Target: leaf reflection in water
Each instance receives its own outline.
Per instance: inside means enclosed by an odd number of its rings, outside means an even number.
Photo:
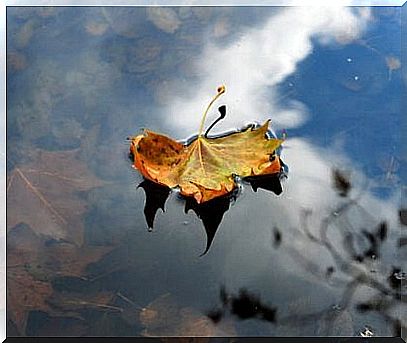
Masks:
[[[183,197],[185,200],[185,213],[192,209],[203,223],[207,239],[205,251],[201,255],[205,255],[209,250],[224,215],[229,210],[231,202],[237,199],[239,189],[237,188],[225,195],[200,204],[192,197]],[[146,197],[144,211],[146,221],[150,231],[153,227],[155,217],[158,210],[161,209],[165,213],[165,204],[171,192],[171,189],[153,182],[145,178],[139,185],[145,191]],[[255,192],[260,188],[270,191],[278,195],[282,193],[282,188],[280,180],[283,174],[273,174],[271,175],[263,175],[259,177],[249,177],[243,178],[243,181],[249,183]]]
[[[260,298],[244,288],[240,288],[238,295],[228,293],[222,286],[219,295],[220,304],[207,312],[207,316],[215,323],[221,322],[229,313],[241,320],[250,318],[268,322],[273,324],[276,335],[304,335],[304,331],[315,335],[352,336],[359,334],[357,318],[361,315],[371,313],[378,315],[390,324],[390,329],[394,335],[398,336],[406,326],[406,289],[401,282],[407,277],[401,266],[393,266],[387,263],[384,245],[395,244],[400,250],[399,240],[392,241],[392,223],[386,218],[376,218],[362,205],[358,196],[351,197],[352,183],[347,174],[338,170],[332,170],[332,186],[342,201],[338,207],[334,208],[325,216],[320,219],[315,228],[310,226],[310,218],[314,213],[310,210],[304,210],[300,226],[295,229],[297,239],[311,241],[315,250],[321,253],[326,250],[330,256],[331,264],[326,266],[315,260],[306,252],[299,248],[288,239],[283,242],[278,228],[273,227],[274,237],[271,242],[274,247],[278,246],[289,254],[291,258],[307,272],[320,281],[325,279],[329,287],[338,288],[338,298],[335,304],[320,308],[312,308],[311,303],[307,303],[303,306],[291,308],[290,304],[285,308],[280,306],[276,317],[277,309],[263,303]],[[356,211],[364,221],[365,225],[358,227],[358,223],[350,215],[350,211]],[[372,293],[361,294],[368,287]]]
[[[352,185],[348,176],[340,170],[332,170],[333,188],[345,201],[320,220],[319,226],[313,228],[309,225],[310,217],[314,214],[309,210],[304,210],[301,227],[297,231],[299,235],[303,235],[314,244],[316,249],[326,250],[335,264],[322,271],[318,263],[313,262],[301,251],[293,247],[285,246],[291,257],[307,271],[319,279],[325,275],[331,286],[339,289],[341,295],[340,300],[336,306],[341,311],[350,311],[355,308],[358,313],[374,312],[392,325],[394,334],[398,337],[407,324],[405,315],[407,310],[405,297],[406,293],[402,287],[401,280],[404,274],[402,269],[388,264],[382,256],[384,243],[389,244],[390,229],[387,219],[376,219],[367,227],[356,228],[356,224],[349,215],[352,210],[357,212],[367,223],[375,217],[361,204],[358,197],[351,197],[350,192]],[[373,295],[365,297],[363,301],[358,300],[360,289],[367,287],[374,291]],[[300,320],[308,321],[318,313],[311,313]],[[334,234],[340,235],[336,240],[332,239]],[[402,248],[398,241],[395,248]],[[329,311],[329,309],[321,312],[318,316]]]
[[[165,212],[165,203],[171,191],[171,189],[165,186],[162,186],[146,179],[145,179],[137,186],[142,188],[145,192],[146,196],[144,211],[146,221],[149,228],[153,228],[154,219],[157,212],[160,207]]]
[[[225,315],[227,310],[242,320],[253,318],[256,318],[273,323],[276,321],[277,308],[269,305],[262,302],[260,296],[254,294],[243,288],[240,289],[238,295],[229,294],[222,285],[219,295],[223,307],[213,309],[206,314],[214,323],[218,323]]]

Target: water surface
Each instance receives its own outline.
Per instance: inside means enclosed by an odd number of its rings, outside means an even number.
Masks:
[[[237,335],[242,336],[399,335],[400,327],[405,326],[405,303],[399,300],[404,289],[402,263],[405,258],[405,213],[400,211],[401,159],[402,89],[400,27],[405,21],[400,8],[378,8],[359,13],[347,8],[343,14],[354,26],[354,36],[341,27],[312,24],[306,12],[291,13],[289,9],[245,7],[207,8],[63,7],[53,8],[7,7],[7,126],[8,216],[7,221],[8,335],[155,335]],[[226,82],[227,96],[218,103],[227,105],[229,114],[217,131],[238,129],[250,122],[271,118],[273,131],[280,137],[285,129],[288,135],[280,155],[288,167],[288,178],[281,180],[283,191],[280,195],[261,189],[256,192],[246,183],[224,215],[208,253],[204,255],[206,236],[202,221],[193,211],[185,212],[185,200],[173,191],[165,203],[165,213],[159,209],[150,232],[144,216],[145,192],[137,186],[143,181],[128,157],[128,136],[139,134],[144,127],[183,140],[197,133],[199,117],[219,84]],[[282,34],[294,45],[283,45]],[[257,54],[251,44],[265,48]],[[285,18],[298,18],[288,26]],[[333,20],[336,14],[320,12]],[[216,118],[216,106],[208,122]]]

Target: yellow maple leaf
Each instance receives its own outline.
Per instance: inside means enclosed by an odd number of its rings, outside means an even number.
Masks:
[[[139,170],[144,177],[154,182],[173,188],[179,187],[181,195],[194,197],[199,204],[230,192],[236,187],[236,175],[242,178],[251,176],[275,174],[280,172],[281,168],[279,157],[275,155],[275,151],[284,140],[266,137],[270,120],[268,120],[259,128],[250,127],[242,131],[232,133],[223,137],[209,138],[202,134],[207,113],[212,104],[225,92],[225,87],[221,86],[204,113],[197,138],[185,145],[166,136],[147,130],[142,134],[131,139],[130,151],[134,159],[134,167]]]

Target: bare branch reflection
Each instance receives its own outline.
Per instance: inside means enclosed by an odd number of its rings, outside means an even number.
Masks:
[[[385,321],[389,322],[395,336],[400,336],[407,325],[406,287],[401,282],[406,279],[406,274],[400,266],[388,265],[382,258],[382,248],[388,239],[390,229],[388,221],[384,219],[378,221],[370,227],[365,226],[375,218],[359,203],[359,196],[353,198],[349,196],[352,185],[348,175],[338,170],[332,170],[333,188],[345,201],[321,219],[318,227],[310,228],[310,219],[314,213],[310,210],[304,209],[301,214],[301,226],[295,230],[299,238],[312,243],[315,248],[325,250],[332,259],[332,265],[323,268],[321,261],[314,258],[288,241],[284,241],[280,230],[274,226],[272,233],[272,246],[276,248],[280,247],[286,250],[291,258],[308,273],[318,280],[326,280],[329,286],[337,288],[341,294],[338,302],[334,305],[321,310],[307,313],[289,313],[284,316],[276,316],[277,308],[266,307],[273,316],[264,316],[262,311],[265,307],[259,298],[250,293],[247,289],[241,289],[238,296],[228,294],[222,286],[219,297],[222,305],[218,308],[213,309],[206,314],[215,322],[220,322],[228,311],[241,319],[254,318],[271,322],[275,325],[300,326],[323,320],[331,323],[353,310],[360,314],[373,312],[381,316]],[[356,210],[362,218],[363,225],[359,227],[355,224],[349,215],[350,210]],[[330,335],[347,334],[342,332],[331,331],[327,325],[322,325],[323,329],[318,334]],[[367,327],[358,332],[353,333],[361,336],[374,335],[374,328]],[[362,300],[356,295],[364,287],[370,288],[367,299]],[[242,315],[240,306],[232,306],[233,302],[237,302],[245,308]],[[402,249],[406,244],[396,243],[395,249]],[[402,214],[399,222],[404,225]]]

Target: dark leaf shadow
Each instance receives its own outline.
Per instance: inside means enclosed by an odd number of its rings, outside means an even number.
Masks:
[[[198,204],[194,198],[190,197],[186,198],[185,207],[185,213],[192,209],[201,220],[202,220],[207,237],[207,241],[205,251],[200,255],[203,256],[208,252],[216,233],[225,213],[229,210],[231,202],[232,197],[234,192],[233,192],[226,195],[209,201],[202,204]]]
[[[210,248],[216,233],[225,213],[229,210],[231,202],[236,198],[238,189],[236,188],[226,195],[216,198],[199,205],[193,197],[184,197],[185,201],[185,213],[192,209],[203,223],[207,239],[206,247],[204,252],[200,256],[206,255]],[[153,228],[154,221],[157,211],[161,208],[165,213],[165,203],[171,191],[169,187],[164,186],[145,179],[138,185],[145,191],[146,197],[144,212],[146,221],[149,229]],[[247,177],[242,180],[249,183],[255,192],[260,188],[271,191],[278,195],[282,193],[282,187],[280,181],[280,173],[271,175]]]
[[[276,195],[280,195],[283,191],[280,180],[280,174],[278,173],[279,174],[264,175],[252,176],[243,178],[243,181],[250,183],[251,187],[252,187],[253,191],[257,192],[258,189],[261,188],[272,192],[276,194]]]
[[[153,228],[154,219],[157,212],[160,207],[165,213],[165,203],[171,191],[171,189],[165,186],[160,185],[146,179],[145,179],[137,186],[142,188],[145,192],[146,196],[144,211],[146,221],[149,228]]]
[[[201,256],[207,253],[213,241],[214,237],[226,211],[230,208],[230,204],[233,197],[234,191],[226,195],[209,201],[199,205],[193,197],[185,197],[185,214],[190,210],[194,211],[198,217],[202,220],[207,237],[207,242],[205,250]],[[157,212],[160,208],[165,212],[165,203],[172,189],[145,179],[137,186],[144,189],[146,196],[146,198],[144,210],[145,218],[149,228],[153,228],[154,219]]]

